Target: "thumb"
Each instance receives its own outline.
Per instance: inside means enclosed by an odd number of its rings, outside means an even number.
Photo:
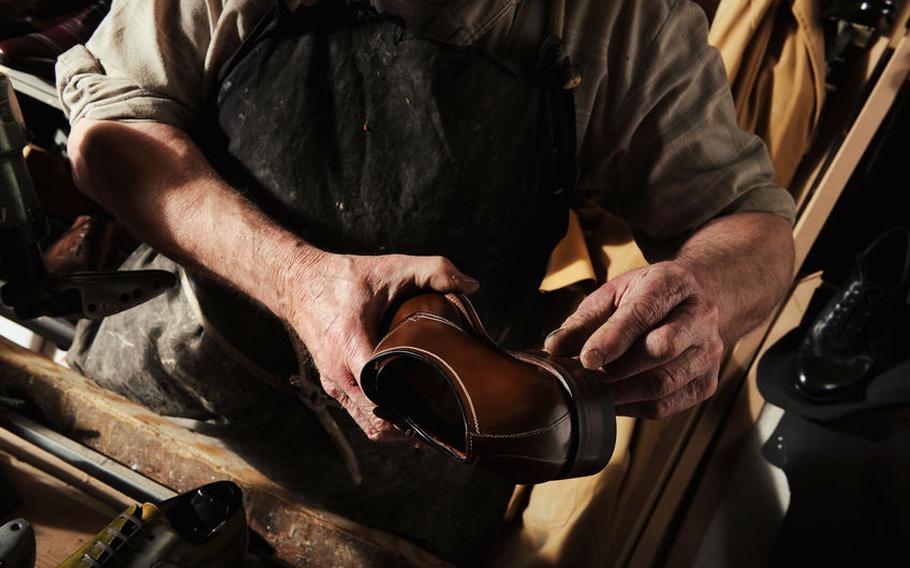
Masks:
[[[413,267],[415,284],[418,288],[429,289],[442,293],[455,292],[470,294],[476,292],[480,286],[479,282],[458,270],[452,262],[440,256],[432,257],[417,257]]]
[[[360,329],[349,336],[347,359],[346,365],[357,386],[359,392],[361,374],[364,368],[372,356],[377,342],[371,333],[365,329]],[[362,397],[362,393],[358,393]]]

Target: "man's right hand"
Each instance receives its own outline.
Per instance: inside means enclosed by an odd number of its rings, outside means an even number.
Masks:
[[[340,402],[372,439],[392,439],[393,427],[373,415],[373,407],[359,387],[359,374],[375,348],[379,323],[387,309],[404,295],[421,290],[474,292],[479,283],[461,274],[449,261],[439,257],[412,257],[396,255],[368,257],[328,254],[310,245],[272,221],[216,174],[186,132],[172,126],[146,122],[99,121],[83,118],[74,125],[69,137],[69,151],[78,187],[110,211],[139,238],[189,269],[217,277],[254,299],[293,327],[316,361],[326,391]]]
[[[398,255],[374,256],[357,256],[319,253],[314,256],[310,254],[290,270],[287,292],[291,295],[288,314],[283,314],[309,351],[320,373],[323,388],[345,408],[371,440],[392,440],[398,438],[397,432],[391,424],[374,415],[375,406],[363,393],[359,381],[361,371],[370,358],[378,340],[379,325],[387,310],[406,295],[422,290],[430,290],[443,293],[452,292],[473,293],[480,287],[477,281],[463,274],[449,261],[442,257],[421,257]]]

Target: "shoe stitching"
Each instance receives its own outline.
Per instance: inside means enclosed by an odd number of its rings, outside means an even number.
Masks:
[[[418,311],[410,315],[405,319],[389,330],[379,343],[382,344],[398,331],[408,324],[412,323],[418,319],[426,319],[447,325],[457,330],[466,335],[468,335],[467,331],[453,322],[447,319],[432,313],[423,311]]]
[[[520,459],[539,462],[562,464],[567,462],[567,459],[559,459],[541,458],[524,455],[504,454],[495,454],[493,455],[485,455],[479,456],[479,459]]]
[[[476,437],[492,439],[513,438],[521,438],[532,437],[536,435],[544,433],[557,427],[570,418],[570,414],[566,413],[558,420],[548,426],[539,428],[534,430],[517,433],[503,434],[478,434]]]
[[[459,296],[453,293],[448,293],[445,297],[455,306],[473,329],[476,335],[480,335],[498,348],[501,349],[494,339],[489,334],[476,311],[470,303],[466,301],[462,301]]]
[[[481,431],[475,407],[472,399],[466,387],[457,372],[444,360],[433,353],[413,346],[405,346],[404,348],[422,353],[438,361],[448,369],[461,388],[462,392],[468,403],[476,431],[479,436]],[[378,352],[374,357],[382,356],[385,352]],[[393,351],[401,348],[396,348],[388,351]]]
[[[553,374],[558,376],[571,377],[572,373],[565,367],[559,363],[553,360],[533,353],[523,352],[516,352],[511,355],[523,362],[536,365],[547,369]]]

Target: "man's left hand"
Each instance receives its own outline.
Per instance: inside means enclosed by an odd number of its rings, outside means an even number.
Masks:
[[[561,327],[547,338],[545,347],[551,353],[570,356],[580,355],[582,363],[589,369],[602,371],[618,414],[655,419],[661,419],[686,409],[710,397],[716,389],[724,345],[720,335],[718,309],[714,301],[683,263],[670,260],[624,274],[610,281],[586,298]]]

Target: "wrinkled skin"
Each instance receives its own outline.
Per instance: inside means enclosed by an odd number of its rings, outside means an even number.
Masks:
[[[581,355],[581,361],[587,368],[604,372],[618,414],[661,419],[692,406],[710,397],[716,389],[724,347],[720,334],[718,308],[689,270],[678,262],[663,262],[627,273],[605,284],[588,297],[560,328],[548,337],[545,348],[554,353],[564,355]]]

